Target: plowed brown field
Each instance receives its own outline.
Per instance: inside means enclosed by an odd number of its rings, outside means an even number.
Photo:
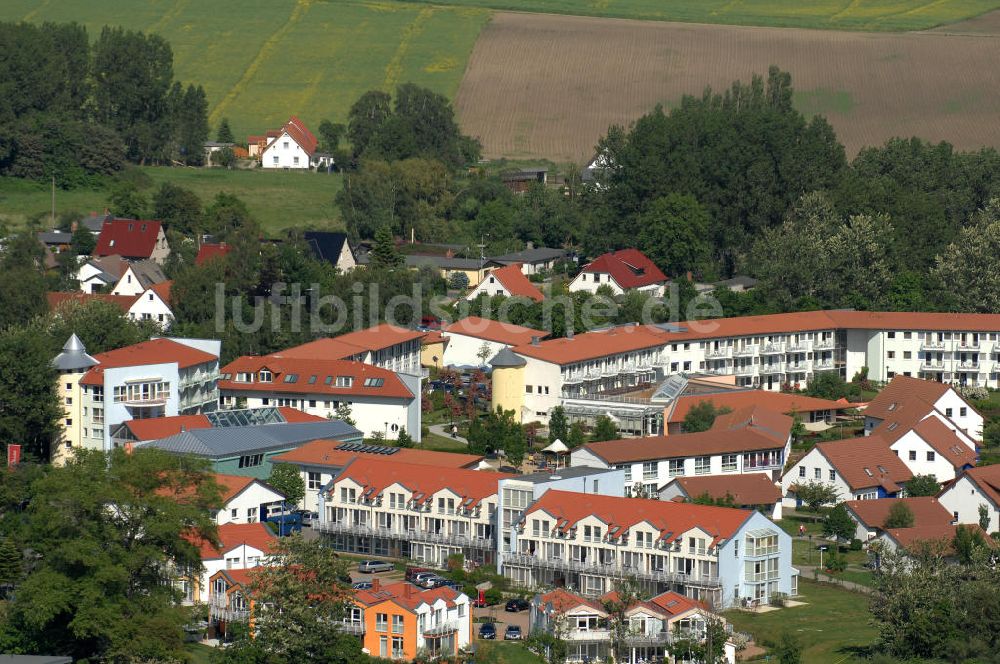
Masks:
[[[792,73],[796,106],[807,114],[820,113],[828,117],[851,156],[865,145],[880,144],[894,136],[917,136],[934,141],[947,140],[963,150],[1000,144],[1000,13],[938,30],[917,33],[881,34],[667,23],[531,14],[497,13],[478,39],[455,101],[463,131],[481,138],[488,156],[583,162],[591,156],[596,142],[612,123],[627,124],[659,103],[675,105],[685,93],[699,95],[707,84],[721,90],[737,79],[748,80],[753,73],[765,73],[772,63]]]

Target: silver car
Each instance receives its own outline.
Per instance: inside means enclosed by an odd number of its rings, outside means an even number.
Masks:
[[[367,560],[359,563],[358,567],[358,571],[362,573],[367,573],[388,572],[394,570],[394,565],[388,562],[375,560]]]

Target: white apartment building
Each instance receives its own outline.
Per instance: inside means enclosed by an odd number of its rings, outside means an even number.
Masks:
[[[351,418],[367,438],[397,439],[403,429],[417,442],[421,440],[420,377],[391,371],[358,361],[288,358],[283,352],[266,356],[242,356],[222,368],[219,384],[220,404],[225,408],[292,407],[311,415],[334,418],[342,406],[349,406]]]
[[[351,332],[335,337],[323,338],[281,351],[275,355],[290,359],[323,360],[348,360],[360,362],[398,373],[417,375],[421,374],[420,358],[421,342],[424,332],[383,323],[372,327]]]
[[[266,519],[271,509],[279,508],[286,496],[261,480],[252,477],[221,474],[214,474],[214,479],[222,488],[223,505],[216,514],[216,523],[220,526],[227,524],[252,524]]]
[[[979,507],[985,507],[989,520],[987,533],[995,533],[1000,531],[1000,464],[969,469],[953,484],[945,489],[938,497],[940,504],[951,513],[955,522],[962,524],[979,524]]]
[[[846,500],[870,500],[900,496],[905,484],[914,475],[885,441],[876,436],[858,438],[819,443],[786,472],[781,479],[783,503],[786,507],[801,507],[801,501],[795,494],[794,487],[798,484],[821,483],[836,489],[839,498],[834,503]]]
[[[336,549],[353,553],[407,558],[444,568],[450,555],[461,554],[469,561],[490,565],[495,564],[497,513],[497,482],[512,475],[499,473],[398,463],[385,459],[358,459],[351,462],[321,493],[320,522],[316,527]]]
[[[528,508],[514,531],[513,552],[504,558],[503,574],[524,587],[563,587],[592,598],[613,590],[617,579],[627,576],[634,577],[651,595],[671,590],[720,608],[738,605],[747,598],[765,602],[775,593],[797,594],[797,571],[791,565],[791,538],[760,512],[646,499],[615,497],[550,490]]]
[[[871,379],[886,382],[898,375],[961,384],[1000,387],[1000,315],[841,311],[837,310],[714,319],[658,325],[628,325],[513,347],[512,352],[525,361],[523,366],[501,368],[494,377],[494,404],[519,413],[522,421],[547,421],[550,409],[568,399],[592,397],[650,385],[661,376],[689,372],[734,376],[738,385],[770,390],[806,385],[817,372],[836,371],[849,380],[865,366]]]
[[[73,335],[53,362],[58,371],[58,393],[64,405],[64,416],[60,434],[52,450],[52,461],[60,463],[77,447],[106,450],[113,446],[111,431],[124,421],[213,411],[218,401],[217,380],[219,375],[218,360],[222,342],[215,340],[159,338],[90,357],[77,336]]]
[[[517,325],[470,316],[444,326],[440,334],[447,340],[443,357],[443,366],[479,366],[495,356],[501,350],[506,347],[530,343],[533,338],[541,339],[547,336],[547,332]]]
[[[752,407],[717,417],[712,429],[702,432],[589,443],[571,452],[571,467],[584,466],[603,468],[618,468],[623,470],[626,495],[641,494],[647,496],[656,496],[661,488],[677,477],[754,473],[765,473],[772,481],[777,479],[790,452],[792,419],[784,415]]]
[[[866,435],[875,432],[885,437],[888,430],[895,424],[895,430],[902,428],[912,428],[919,421],[935,416],[942,420],[965,441],[971,440],[973,449],[982,440],[983,416],[950,385],[928,379],[921,380],[897,374],[864,410]]]
[[[209,579],[221,570],[244,570],[256,567],[264,563],[277,539],[266,526],[258,522],[246,524],[227,523],[218,527],[219,547],[205,541],[192,541],[201,551],[202,569],[195,573],[190,572],[179,575],[178,584],[184,594],[185,603],[207,602],[209,598]]]

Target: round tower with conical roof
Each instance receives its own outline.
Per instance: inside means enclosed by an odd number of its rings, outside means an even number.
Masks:
[[[98,360],[89,355],[79,337],[74,332],[63,347],[62,352],[53,359],[53,365],[58,373],[57,393],[63,405],[64,413],[61,423],[61,435],[54,440],[51,452],[51,461],[56,464],[63,464],[72,454],[72,449],[83,445],[84,395],[81,388],[81,380],[90,368],[99,364]],[[87,413],[90,418],[96,420],[98,407],[94,406],[94,413]],[[103,416],[103,403],[99,407]]]
[[[508,347],[504,347],[489,361],[492,368],[492,388],[491,407],[494,412],[499,407],[505,410],[513,410],[516,421],[521,421],[524,402],[524,380],[526,361]]]

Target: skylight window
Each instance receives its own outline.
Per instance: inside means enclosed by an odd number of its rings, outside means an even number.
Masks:
[[[328,375],[327,377],[326,375],[325,381],[324,381],[326,385],[331,385],[333,380],[333,376],[332,375]]]
[[[317,377],[316,375],[311,375],[309,379],[308,380],[308,384],[313,385],[311,384],[315,384]]]
[[[297,382],[298,378],[298,374],[287,374],[284,379],[285,384],[286,383],[293,383]]]
[[[375,388],[383,386],[384,382],[384,378],[375,378],[371,377],[365,379],[364,384],[365,387],[375,387]]]
[[[869,477],[873,477],[873,473],[872,472],[869,468],[865,467],[864,470],[864,471]]]

